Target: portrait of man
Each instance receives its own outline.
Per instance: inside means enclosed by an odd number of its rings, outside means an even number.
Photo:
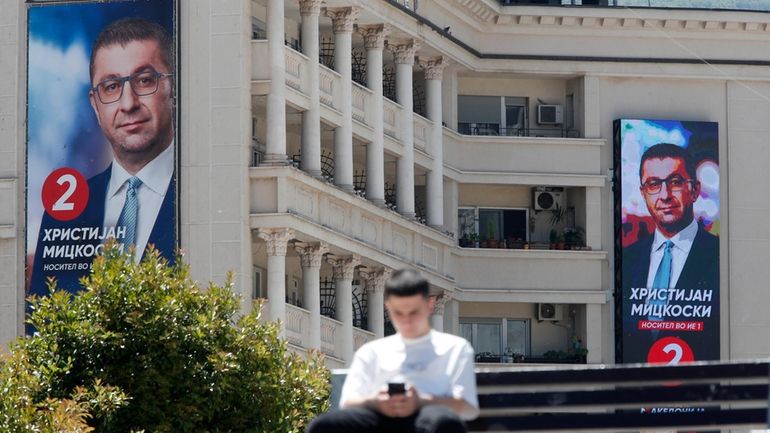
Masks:
[[[104,27],[93,43],[89,63],[90,87],[88,99],[99,127],[109,146],[112,157],[107,168],[87,179],[87,204],[75,219],[62,220],[46,210],[41,222],[30,285],[30,293],[46,294],[46,278],[53,275],[61,288],[76,291],[80,277],[88,272],[96,247],[112,237],[126,249],[135,248],[135,261],[140,261],[148,245],[153,245],[164,256],[173,262],[176,245],[174,117],[174,90],[175,86],[173,40],[168,31],[157,23],[141,18],[121,18]]]
[[[670,351],[672,360],[684,353],[691,354],[693,360],[719,359],[719,237],[709,231],[703,218],[697,217],[695,209],[702,196],[715,196],[714,189],[718,188],[718,180],[709,179],[709,194],[704,194],[698,171],[699,163],[706,161],[707,168],[718,175],[718,168],[714,161],[696,159],[683,141],[677,144],[665,142],[637,146],[641,151],[632,173],[630,169],[631,164],[625,164],[623,175],[623,208],[625,221],[621,235],[633,233],[632,239],[621,246],[620,252],[622,295],[622,362],[648,362],[660,355],[664,360]],[[663,345],[664,354],[653,354],[655,342],[663,339],[676,343],[677,347]],[[638,176],[638,183],[627,181],[630,176]],[[634,183],[638,191],[627,191]]]

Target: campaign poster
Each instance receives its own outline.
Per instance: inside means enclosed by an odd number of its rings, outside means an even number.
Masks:
[[[690,361],[717,360],[720,356],[719,284],[720,186],[718,124],[714,122],[667,120],[619,119],[614,122],[615,264],[617,323],[619,329],[617,347],[617,361],[624,363],[644,362],[674,364]]]
[[[153,245],[166,257],[173,260],[177,244],[177,159],[175,95],[179,80],[176,51],[175,4],[173,0],[135,0],[28,4],[27,106],[26,295],[44,296],[49,293],[46,282],[49,277],[56,278],[59,288],[75,293],[80,289],[79,279],[90,271],[92,261],[109,238],[114,238],[124,249],[135,248],[135,260],[139,262],[148,245]]]

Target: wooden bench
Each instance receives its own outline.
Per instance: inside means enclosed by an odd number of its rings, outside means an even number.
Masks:
[[[638,364],[610,366],[601,365],[571,366],[565,368],[524,366],[520,364],[495,368],[477,368],[476,373],[481,413],[479,418],[468,423],[469,432],[611,432],[616,431],[675,430],[768,429],[768,398],[770,367],[769,361],[744,361],[740,362],[704,362],[671,366]],[[332,378],[332,407],[337,407],[345,370],[334,370]]]

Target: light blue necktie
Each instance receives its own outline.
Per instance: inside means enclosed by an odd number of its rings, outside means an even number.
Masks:
[[[138,199],[138,189],[142,182],[138,177],[130,177],[127,182],[128,186],[126,194],[126,199],[124,205],[117,223],[118,227],[125,227],[125,235],[123,239],[123,244],[126,249],[131,245],[136,245],[136,234],[139,204]]]
[[[663,290],[668,290],[670,285],[672,270],[672,255],[671,251],[674,245],[671,240],[667,240],[664,244],[664,253],[659,265],[652,285],[652,289]],[[657,299],[651,299],[649,303],[651,305],[659,305],[664,306],[668,304],[668,299],[663,300],[655,298]],[[663,320],[663,317],[650,315],[648,320]]]

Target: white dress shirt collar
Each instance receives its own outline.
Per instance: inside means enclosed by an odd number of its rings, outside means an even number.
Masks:
[[[161,196],[165,195],[170,180],[173,175],[174,165],[173,161],[174,157],[174,140],[166,149],[154,159],[144,166],[135,176],[141,180],[142,184]],[[115,158],[111,169],[111,175],[107,193],[108,198],[113,197],[121,188],[124,184],[132,175],[123,168]]]
[[[671,240],[676,248],[680,250],[686,255],[688,254],[698,231],[698,223],[694,218],[689,225],[669,239],[656,228],[652,247],[652,251],[657,251],[662,248],[664,243],[668,240]]]

